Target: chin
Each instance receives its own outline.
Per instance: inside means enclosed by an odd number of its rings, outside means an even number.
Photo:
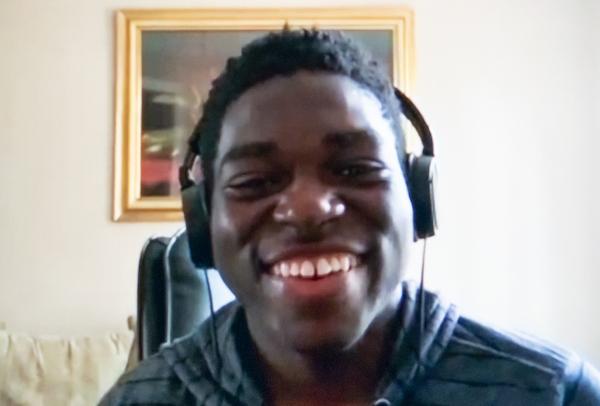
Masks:
[[[313,353],[318,354],[323,352],[330,353],[335,353],[345,351],[352,347],[364,335],[366,328],[358,323],[341,323],[341,317],[328,322],[318,321],[305,321],[301,322],[297,321],[293,325],[290,321],[287,326],[294,326],[284,334],[288,345],[297,351],[303,353]],[[343,324],[347,327],[342,328]]]
[[[333,354],[342,352],[352,347],[352,345],[356,340],[347,337],[335,336],[322,336],[316,337],[314,336],[310,337],[306,336],[304,337],[296,337],[293,341],[291,346],[296,352],[306,354]]]

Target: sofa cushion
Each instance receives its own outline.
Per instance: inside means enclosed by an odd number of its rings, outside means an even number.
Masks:
[[[106,391],[112,386],[125,369],[133,337],[133,332],[108,334],[102,337],[64,338],[48,336],[34,336],[0,330],[0,405],[43,405],[47,406],[60,405],[95,405]]]

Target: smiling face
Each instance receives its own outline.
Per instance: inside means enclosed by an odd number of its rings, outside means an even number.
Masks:
[[[347,349],[357,342],[381,315],[397,305],[399,286],[402,280],[413,235],[411,206],[398,159],[392,128],[376,97],[345,76],[325,73],[300,72],[288,77],[276,77],[249,89],[229,107],[223,121],[217,155],[214,164],[214,186],[212,194],[211,232],[215,262],[225,281],[244,307],[251,333],[259,347],[272,346],[300,351],[315,351],[327,348]]]

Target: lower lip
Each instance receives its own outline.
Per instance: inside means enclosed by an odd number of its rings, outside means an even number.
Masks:
[[[311,278],[289,277],[283,277],[271,275],[266,275],[270,283],[274,284],[282,290],[282,294],[297,300],[313,300],[323,298],[331,298],[348,290],[361,268],[357,267],[346,272],[342,271],[328,274],[327,276],[310,279]]]

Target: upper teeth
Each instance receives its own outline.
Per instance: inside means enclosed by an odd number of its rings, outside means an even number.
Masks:
[[[285,277],[294,276],[292,277],[311,278],[318,276],[324,276],[334,272],[344,271],[346,272],[355,267],[358,261],[356,256],[352,254],[331,254],[316,257],[306,258],[297,258],[281,261],[275,264],[272,268],[272,273],[279,276]]]

